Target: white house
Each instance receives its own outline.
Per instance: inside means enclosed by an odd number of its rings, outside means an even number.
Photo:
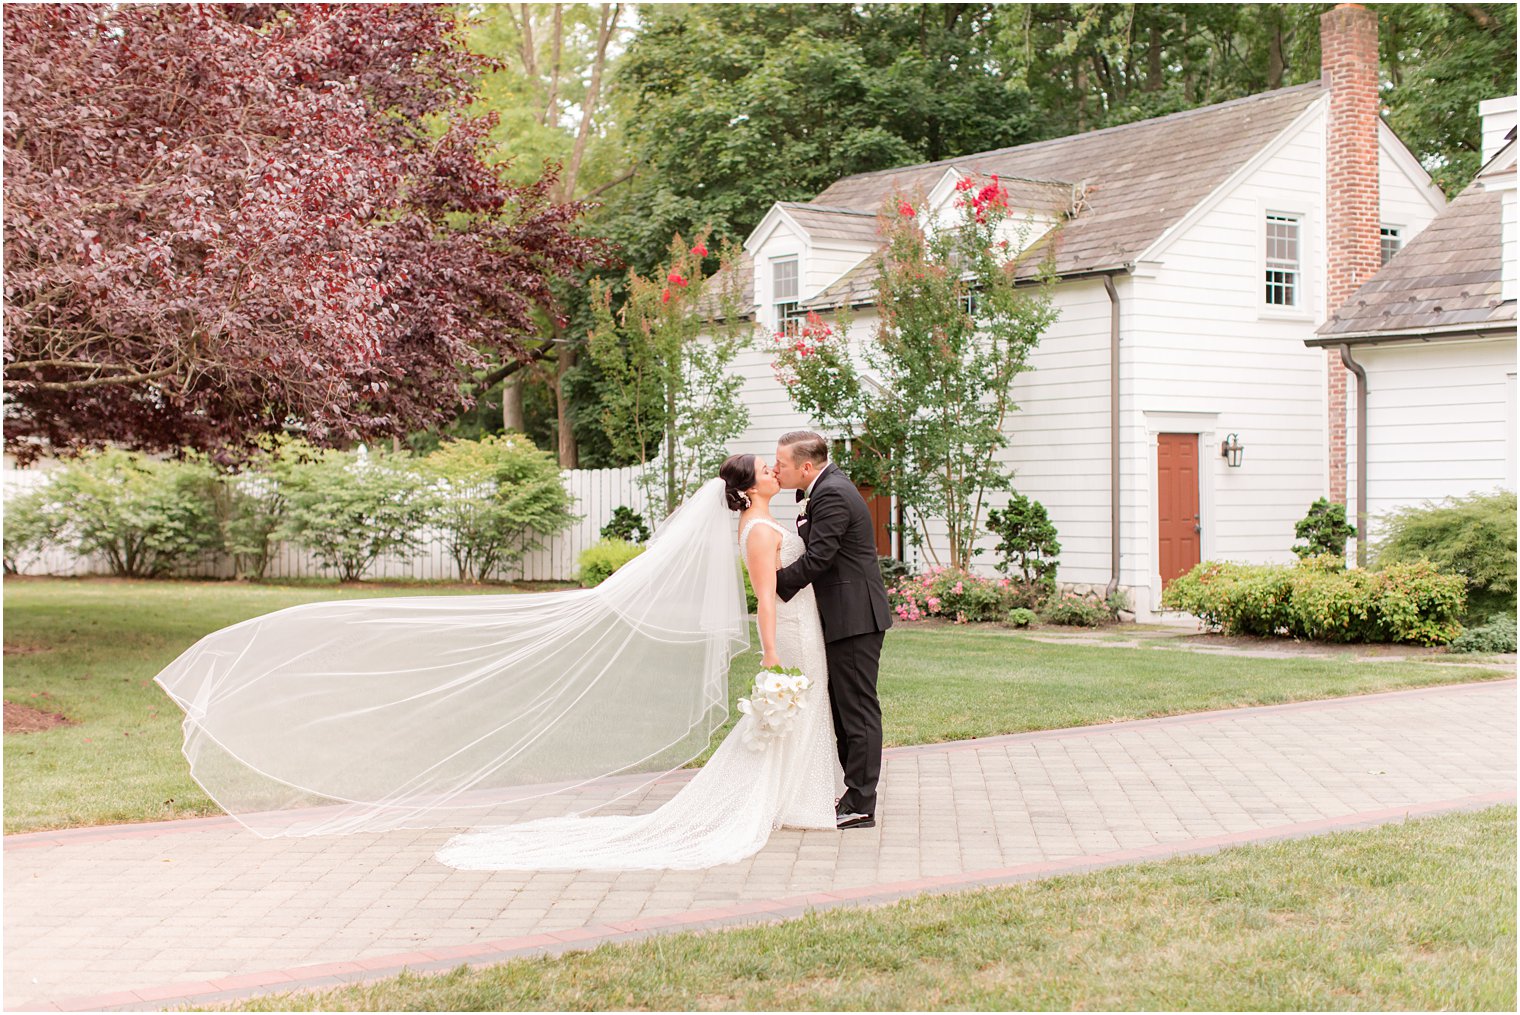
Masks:
[[[1062,583],[1126,589],[1142,619],[1157,609],[1163,585],[1204,558],[1276,563],[1293,559],[1294,524],[1320,496],[1344,497],[1344,370],[1338,358],[1306,345],[1334,308],[1379,267],[1347,258],[1345,236],[1357,232],[1363,252],[1410,242],[1443,210],[1446,200],[1414,157],[1378,116],[1376,16],[1357,5],[1342,5],[1322,18],[1322,80],[1160,118],[996,151],[840,179],[808,203],[778,203],[745,243],[753,313],[764,334],[784,328],[786,318],[812,310],[833,318],[841,306],[852,307],[851,341],[865,341],[872,332],[877,210],[896,195],[944,200],[960,174],[999,174],[1017,208],[1063,222],[1057,248],[1059,316],[1017,383],[1006,463],[1016,471],[1015,488],[1045,504],[1060,534]],[[812,424],[792,408],[761,342],[737,363],[752,420],[736,450],[770,455],[778,434]],[[1228,439],[1245,449],[1234,466],[1220,452]],[[979,564],[990,569],[992,542]]]
[[[1347,426],[1356,436],[1350,452],[1352,504],[1374,542],[1379,536],[1379,519],[1390,510],[1452,496],[1516,488],[1516,97],[1483,102],[1484,165],[1473,182],[1416,238],[1354,294],[1308,342],[1342,357],[1355,376]]]

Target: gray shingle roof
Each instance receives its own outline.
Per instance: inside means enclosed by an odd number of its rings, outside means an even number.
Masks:
[[[857,209],[827,207],[810,203],[780,202],[779,206],[814,239],[832,239],[855,243],[875,243],[879,240],[878,227],[879,223],[876,210],[864,211]]]
[[[1000,150],[842,178],[814,198],[813,205],[875,212],[895,194],[927,193],[948,168],[1044,183],[1046,190],[1064,179],[1087,184],[1082,205],[1062,232],[1056,268],[1062,274],[1122,267],[1129,263],[1324,94],[1319,82],[1313,82],[1158,118]]]
[[[1420,233],[1369,280],[1320,328],[1314,344],[1326,344],[1329,339],[1396,337],[1405,334],[1427,335],[1443,331],[1463,331],[1516,324],[1516,302],[1502,300],[1501,193],[1484,188],[1483,182],[1515,173],[1512,141],[1506,169],[1501,151],[1492,164]]]

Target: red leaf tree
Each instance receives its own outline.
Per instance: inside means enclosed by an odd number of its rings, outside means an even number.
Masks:
[[[293,429],[324,445],[405,433],[446,422],[469,405],[469,375],[495,359],[523,359],[526,345],[558,314],[550,284],[603,257],[600,245],[575,231],[582,204],[553,202],[551,169],[533,185],[513,185],[486,159],[490,119],[467,116],[473,83],[485,62],[465,51],[449,9],[430,5],[37,5],[4,7],[5,444],[22,459],[110,442],[147,451],[195,447],[235,461],[257,433]]]

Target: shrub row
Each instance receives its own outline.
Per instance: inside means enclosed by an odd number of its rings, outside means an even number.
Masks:
[[[1465,603],[1464,577],[1443,573],[1428,560],[1391,565],[1381,570],[1343,570],[1341,559],[1318,555],[1289,566],[1205,562],[1172,582],[1163,594],[1163,605],[1194,614],[1209,626],[1229,634],[1288,637],[1336,642],[1384,642],[1443,645],[1459,635]]]
[[[356,580],[383,554],[407,559],[421,547],[421,530],[436,526],[463,579],[478,580],[497,573],[576,520],[555,459],[518,435],[449,442],[428,456],[317,448],[297,440],[274,440],[239,471],[218,468],[200,454],[169,461],[115,449],[88,454],[49,474],[46,483],[5,503],[5,569],[17,572],[29,556],[54,545],[81,555],[103,553],[115,575],[154,578],[220,553],[231,556],[237,576],[261,577],[281,540],[302,546],[344,580]]]

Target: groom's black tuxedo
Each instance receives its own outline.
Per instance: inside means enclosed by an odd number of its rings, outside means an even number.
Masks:
[[[798,532],[806,545],[805,555],[777,572],[777,595],[788,602],[804,587],[813,586],[826,644],[830,696],[839,755],[848,791],[839,803],[840,811],[874,815],[881,760],[881,714],[876,688],[883,634],[893,622],[877,559],[874,530],[868,507],[852,482],[834,464],[827,464],[813,484],[804,515],[798,519]]]

